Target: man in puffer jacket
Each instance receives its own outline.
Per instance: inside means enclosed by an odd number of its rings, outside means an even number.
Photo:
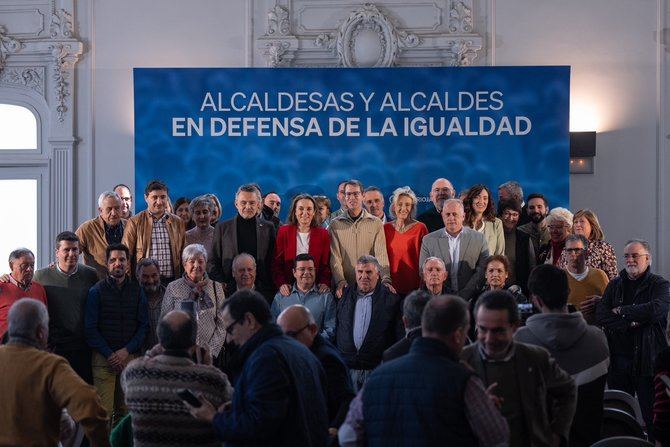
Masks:
[[[587,324],[581,313],[568,313],[567,302],[569,293],[568,280],[566,272],[552,265],[544,264],[533,269],[529,277],[528,286],[530,295],[535,305],[542,313],[530,317],[522,328],[515,333],[515,341],[541,346],[549,351],[560,367],[572,376],[578,387],[578,398],[577,407],[570,433],[570,446],[589,446],[600,439],[600,429],[603,410],[603,398],[609,363],[609,351],[605,334],[597,327]]]

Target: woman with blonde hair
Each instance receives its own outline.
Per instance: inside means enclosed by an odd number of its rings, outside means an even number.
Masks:
[[[605,272],[610,280],[618,275],[616,254],[612,246],[604,240],[604,233],[596,215],[591,209],[584,209],[576,212],[573,218],[573,233],[585,236],[589,241],[586,261],[586,265],[591,268],[597,268]],[[565,269],[567,266],[567,258],[564,252],[559,260],[559,267]]]
[[[405,296],[412,291],[418,289],[420,285],[420,273],[419,258],[422,239],[428,232],[426,225],[416,220],[417,197],[409,187],[405,186],[395,190],[392,195],[389,215],[396,219],[384,225],[384,229],[392,283],[400,296]]]

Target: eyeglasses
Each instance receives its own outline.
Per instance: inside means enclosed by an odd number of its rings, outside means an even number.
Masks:
[[[565,228],[567,226],[563,225],[550,225],[547,227],[551,230],[561,230]]]
[[[310,326],[308,323],[307,325],[296,331],[286,331],[285,334],[290,337],[292,338],[296,338],[299,334]]]
[[[231,334],[232,336],[232,330],[236,324],[240,323],[241,322],[238,318],[231,323],[231,324],[224,328],[226,334]]]
[[[564,250],[568,253],[572,253],[576,254],[580,253],[585,249],[581,248],[565,248]]]
[[[636,253],[631,253],[633,254],[624,254],[624,259],[629,259],[636,260],[644,256],[649,256],[649,254],[644,253],[640,254]]]

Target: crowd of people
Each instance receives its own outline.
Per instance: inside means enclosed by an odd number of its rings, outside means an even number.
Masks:
[[[0,277],[0,445],[80,445],[84,434],[92,445],[180,446],[193,445],[285,446],[370,445],[588,446],[600,439],[605,387],[621,390],[637,397],[649,439],[670,447],[670,393],[662,379],[670,373],[667,323],[670,300],[670,282],[651,272],[651,246],[642,239],[632,239],[623,246],[624,268],[619,271],[615,254],[594,211],[552,207],[541,193],[524,194],[518,182],[508,181],[497,190],[498,207],[488,186],[477,183],[458,195],[449,179],[439,178],[432,183],[429,209],[417,216],[418,198],[409,186],[395,189],[387,202],[380,189],[350,178],[338,184],[336,210],[326,196],[292,196],[286,223],[279,219],[283,198],[274,191],[263,195],[258,184],[241,184],[235,195],[236,215],[225,220],[219,199],[213,193],[171,202],[167,185],[155,179],[143,189],[147,209],[133,215],[133,194],[127,185],[118,185],[98,197],[98,216],[55,237],[55,262],[35,272],[35,253],[19,247],[9,256],[9,273]]]

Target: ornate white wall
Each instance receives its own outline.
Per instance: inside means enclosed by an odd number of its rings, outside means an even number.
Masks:
[[[75,115],[73,98],[76,81],[74,67],[83,49],[83,45],[74,31],[71,1],[34,1],[26,0],[17,6],[16,2],[0,2],[0,101],[25,106],[34,112],[38,122],[39,148],[34,151],[1,151],[0,156],[0,167],[11,167],[20,168],[40,179],[41,188],[38,192],[39,214],[42,222],[41,233],[38,239],[39,249],[44,253],[51,253],[52,242],[56,234],[63,229],[72,227],[75,222],[75,207],[74,164],[77,139],[74,131]],[[47,262],[50,256],[41,256],[41,263]]]
[[[524,0],[452,0],[378,1],[366,7],[365,2],[312,0],[113,0],[0,0],[0,26],[6,26],[3,36],[25,44],[16,53],[2,40],[4,69],[0,74],[0,97],[21,94],[45,121],[44,153],[32,158],[35,164],[49,167],[51,234],[57,228],[89,218],[94,213],[97,194],[119,182],[133,183],[133,132],[132,67],[292,66],[497,65],[570,65],[572,69],[572,117],[586,116],[590,123],[582,125],[598,132],[595,174],[571,176],[571,208],[591,207],[600,215],[608,237],[620,253],[627,237],[640,236],[649,239],[656,248],[656,269],[670,275],[670,249],[664,227],[670,220],[666,174],[670,170],[668,113],[668,0],[566,0],[559,2]],[[69,19],[60,10],[71,13],[73,27],[63,26]]]

